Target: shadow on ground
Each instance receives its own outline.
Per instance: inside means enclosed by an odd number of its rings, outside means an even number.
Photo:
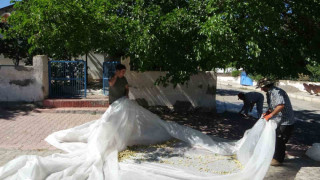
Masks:
[[[13,120],[18,116],[22,116],[29,115],[30,113],[35,111],[35,110],[38,106],[34,104],[27,104],[15,103],[17,104],[13,104],[1,105],[0,108],[0,119],[3,120]]]
[[[148,109],[161,117],[163,119],[169,121],[173,121],[178,123],[201,131],[209,135],[217,136],[221,138],[232,140],[237,140],[241,138],[246,130],[250,129],[257,121],[255,118],[251,117],[248,119],[246,119],[235,112],[226,112],[219,114],[211,112],[181,112],[181,113],[168,110],[161,107],[151,108]],[[288,149],[290,154],[296,156],[300,156],[304,155],[306,150],[314,143],[320,142],[320,116],[311,111],[303,111],[301,112],[297,111],[295,115],[299,117],[303,116],[307,117],[305,121],[297,121],[295,126],[295,130],[293,135],[288,143]]]
[[[232,113],[228,112],[228,113],[219,114],[211,112],[181,112],[181,113],[168,110],[162,107],[155,108],[149,108],[149,110],[158,115],[159,115],[161,119],[169,121],[173,121],[178,123],[201,131],[209,135],[212,135],[227,139],[234,140],[240,139],[243,135],[246,130],[251,128],[255,124],[256,120],[253,118],[245,119],[237,113]]]
[[[319,111],[302,110],[300,111],[295,111],[295,117],[297,120],[295,127],[294,133],[289,141],[288,149],[292,152],[293,155],[300,154],[304,154],[307,149],[314,143],[320,143],[320,116]],[[253,124],[251,124],[246,120],[240,117],[235,112],[238,110],[240,110],[239,105],[233,103],[223,102],[219,102],[217,99],[217,103],[219,103],[220,108],[218,112],[229,111],[219,115],[218,120],[211,120],[222,124],[218,125],[213,125],[214,128],[222,126],[222,132],[215,132],[219,130],[213,130],[212,134],[222,135],[224,131],[228,130],[229,131],[237,131],[238,128],[240,132],[244,132],[244,129],[252,127]],[[234,90],[218,89],[217,94],[221,96],[235,96],[241,91]],[[229,132],[233,135],[224,136],[227,137],[232,137],[237,134],[242,137],[241,133],[233,132]],[[221,118],[225,118],[225,121],[222,121]],[[230,124],[235,127],[228,127]],[[253,119],[251,122],[255,122]],[[208,131],[212,131],[211,129]]]
[[[99,90],[103,89],[103,82],[88,82],[87,87],[87,89]]]
[[[293,146],[291,147],[293,150],[302,151],[306,151],[310,145],[311,146],[314,143],[319,143],[320,141],[320,115],[312,111],[295,111],[295,115],[298,120],[295,125],[295,128],[294,133],[292,137],[289,142]]]
[[[221,89],[217,89],[216,94],[222,96],[237,96],[239,92],[242,92],[240,91],[235,90]]]
[[[176,112],[164,107],[148,107],[149,110],[160,116],[160,118],[169,121],[173,121],[201,131],[207,134],[230,140],[237,140],[241,138],[246,130],[250,129],[255,123],[256,119],[252,117],[246,119],[235,112],[226,112],[218,114],[214,112],[202,112],[196,109],[186,112]],[[314,143],[320,143],[320,115],[313,111],[295,111],[295,115],[300,120],[296,122],[294,134],[288,143],[288,149],[292,155],[303,155],[308,148]],[[18,116],[24,116],[36,111],[37,106],[33,104],[15,104],[17,105],[4,106],[0,106],[0,120],[14,120]],[[230,91],[227,93],[234,93],[239,91]],[[230,106],[227,106],[227,111]]]
[[[320,162],[315,161],[305,156],[301,156],[303,157],[300,157],[292,159],[285,159],[285,160],[282,166],[276,167],[270,166],[270,168],[264,179],[265,180],[284,179],[288,180],[290,179],[294,179],[298,171],[303,167],[320,167]]]
[[[320,123],[320,114],[316,114],[318,113],[318,111],[302,110],[298,111],[295,111],[295,117],[299,120],[306,121],[304,122],[316,123]]]

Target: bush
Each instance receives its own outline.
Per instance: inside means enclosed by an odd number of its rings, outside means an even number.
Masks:
[[[231,74],[233,77],[237,77],[240,76],[241,72],[242,71],[236,70],[234,71],[232,71]]]
[[[307,69],[311,74],[310,80],[312,81],[316,81],[319,82],[320,80],[320,64],[315,64],[314,66],[310,65],[307,65]]]
[[[255,74],[255,75],[250,74],[248,75],[249,77],[250,78],[255,81],[257,81],[263,78],[263,76],[259,74]]]

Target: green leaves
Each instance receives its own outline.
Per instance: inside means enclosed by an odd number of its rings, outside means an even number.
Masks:
[[[27,37],[31,46],[30,51],[44,52],[52,57],[62,59],[80,55],[92,51],[106,53],[112,56],[130,56],[133,68],[140,71],[155,70],[166,71],[166,75],[158,79],[157,83],[167,84],[171,83],[175,85],[187,81],[191,75],[195,74],[199,71],[210,70],[219,67],[225,67],[231,64],[238,68],[242,67],[249,73],[277,77],[296,76],[302,72],[307,72],[306,65],[315,62],[320,63],[320,2],[312,0],[299,1],[295,0],[287,1],[271,1],[201,0],[85,0],[29,0],[27,1],[16,1],[15,11],[9,21],[11,27],[7,35],[13,37]]]
[[[318,64],[312,64],[314,65],[309,64],[308,63],[307,68],[311,75],[311,80],[316,81],[320,81],[320,63],[316,63]]]
[[[8,37],[4,38],[0,36],[0,54],[3,54],[4,56],[9,58],[13,60],[13,65],[18,66],[20,62],[20,60],[24,59],[27,60],[26,64],[28,64],[32,58],[32,57],[28,52],[29,45],[27,43],[27,39],[16,34],[17,33],[12,33],[12,37]],[[0,34],[4,34],[5,35],[7,34],[10,27],[7,23],[0,23]]]

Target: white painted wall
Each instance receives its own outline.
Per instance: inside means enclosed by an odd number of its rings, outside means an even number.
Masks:
[[[178,85],[175,89],[171,84],[167,87],[157,86],[154,85],[155,80],[161,75],[165,75],[165,72],[157,72],[153,71],[140,73],[132,71],[127,71],[126,77],[130,86],[130,93],[129,95],[130,99],[143,99],[147,101],[149,106],[157,106],[155,105],[166,106],[172,109],[174,104],[178,101],[186,101],[191,103],[193,107],[202,107],[208,109],[215,109],[216,105],[215,102],[216,80],[216,75],[212,72],[202,72],[197,75],[192,76],[190,80],[187,85]]]
[[[165,75],[165,72],[158,72],[154,71],[141,73],[132,71],[131,72],[129,66],[126,76],[130,85],[130,99],[143,99],[147,102],[149,106],[154,106],[158,105],[165,106],[172,108],[177,101],[190,102],[193,107],[203,107],[209,109],[215,109],[216,106],[215,101],[216,82],[217,80],[214,72],[202,72],[197,75],[192,76],[187,85],[178,85],[175,89],[171,84],[167,87],[157,86],[154,85],[155,80],[161,75]],[[17,101],[23,101],[27,102],[40,101],[48,96],[48,58],[45,56],[35,56],[33,59],[33,66],[25,67],[21,66],[17,67],[11,66],[0,66],[0,102]],[[130,59],[126,58],[122,63],[128,66]]]
[[[11,66],[0,66],[0,102],[9,102],[16,101],[29,102],[40,101],[44,99],[48,94],[48,73],[48,58],[45,56],[35,56],[33,60],[34,66],[17,66],[19,67]]]
[[[221,68],[217,68],[215,69],[216,73],[230,73],[235,70],[238,70],[235,68],[224,68],[226,69]]]
[[[296,81],[284,80],[280,80],[279,83],[279,85],[288,85],[293,86],[300,90],[300,91],[307,92],[304,88],[303,83],[309,84],[320,85],[320,83],[311,82],[305,81]]]
[[[284,80],[280,80],[278,84],[278,85],[283,86],[287,85],[292,86],[298,89],[303,92],[307,92],[304,88],[303,83],[309,84],[320,85],[320,83],[304,81],[298,81]],[[230,83],[239,84],[240,86],[240,75],[239,77],[225,76],[217,76],[217,82]],[[253,83],[253,86],[256,86],[257,84],[257,82],[255,80]]]
[[[240,85],[240,78],[241,80],[240,76],[236,77],[230,76],[217,76],[217,81],[220,82],[220,81],[225,82],[236,83]]]

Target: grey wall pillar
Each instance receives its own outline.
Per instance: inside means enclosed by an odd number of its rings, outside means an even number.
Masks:
[[[35,73],[34,75],[36,80],[41,86],[43,94],[43,99],[47,98],[49,94],[48,69],[48,61],[49,61],[47,56],[45,55],[38,55],[33,57],[33,65]]]

